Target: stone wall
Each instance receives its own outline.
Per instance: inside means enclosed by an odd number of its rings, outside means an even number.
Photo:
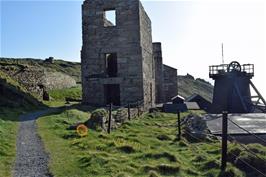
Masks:
[[[140,100],[144,100],[146,104],[154,102],[153,96],[154,89],[150,89],[150,82],[154,88],[154,82],[151,75],[152,71],[151,65],[152,61],[151,23],[138,0],[112,0],[108,1],[104,0],[85,0],[82,6],[82,18],[83,44],[81,53],[82,71],[83,103],[95,105],[106,105],[106,97],[104,85],[109,84],[117,84],[120,88],[120,104],[122,105]],[[117,77],[109,77],[106,72],[106,62],[105,55],[110,53],[116,53],[117,57]],[[106,23],[104,9],[116,9],[116,26],[111,26],[105,27],[104,23]]]
[[[42,83],[45,87],[48,90],[59,89],[68,88],[76,86],[76,81],[72,77],[62,73],[58,72],[44,72],[44,77],[42,79]]]
[[[148,108],[154,106],[155,100],[155,73],[154,66],[153,53],[152,38],[152,34],[151,21],[141,3],[139,1],[140,27],[140,38],[141,46],[143,61],[142,65],[143,71],[143,80],[144,100],[144,104],[145,108]]]
[[[69,88],[75,86],[76,86],[76,81],[71,77],[62,73],[56,72],[47,72],[41,69],[38,69],[24,66],[24,67],[19,66],[15,65],[9,65],[7,66],[0,66],[0,70],[2,71],[17,81],[26,88],[27,91],[36,95],[40,97],[42,97],[43,93],[43,87],[47,90]]]
[[[171,101],[171,97],[172,98],[178,94],[177,81],[177,69],[171,67],[166,65],[163,65],[164,84],[165,101],[166,102]]]
[[[155,67],[155,102],[158,103],[163,103],[164,101],[165,96],[164,91],[164,87],[163,70],[163,63],[162,54],[161,43],[157,42],[158,43],[153,43],[153,56]]]

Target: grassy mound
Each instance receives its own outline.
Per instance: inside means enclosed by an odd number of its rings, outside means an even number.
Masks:
[[[67,110],[57,114],[48,116],[38,119],[39,132],[45,143],[45,146],[51,156],[50,169],[55,176],[93,176],[98,177],[109,176],[151,176],[155,177],[160,176],[213,176],[217,177],[224,174],[220,174],[220,153],[217,141],[206,143],[190,143],[184,139],[180,141],[175,140],[174,136],[177,130],[175,126],[176,119],[176,115],[172,114],[165,114],[161,117],[145,115],[140,119],[135,119],[124,124],[119,128],[108,134],[89,129],[88,137],[78,137],[75,131],[65,130],[69,125],[73,123],[87,120],[88,113],[84,112],[78,108],[74,110]],[[240,176],[245,176],[236,168],[229,163],[229,170],[224,175]],[[164,136],[163,140],[157,139]]]

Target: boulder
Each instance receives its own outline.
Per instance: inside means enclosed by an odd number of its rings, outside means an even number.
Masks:
[[[203,116],[197,115],[195,115],[191,114],[184,118],[182,124],[184,124],[185,134],[187,137],[194,139],[206,139],[209,133],[206,121]]]
[[[104,109],[98,109],[94,111],[93,111],[90,118],[86,123],[86,125],[87,127],[95,130],[99,128],[106,130],[107,126],[106,128],[105,123],[107,122],[107,118],[108,114],[106,110]]]
[[[108,112],[104,109],[98,109],[94,111],[93,111],[90,118],[85,124],[88,128],[96,130],[102,130],[107,131],[109,121]],[[111,128],[114,129],[116,127],[114,119],[112,117],[111,122]]]

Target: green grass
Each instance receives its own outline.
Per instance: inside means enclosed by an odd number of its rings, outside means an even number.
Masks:
[[[50,95],[54,101],[65,101],[65,99],[66,97],[74,99],[81,99],[82,93],[81,85],[76,86],[78,87],[67,88],[69,89],[63,89],[53,90],[49,92]]]
[[[0,176],[3,177],[7,177],[11,176],[11,171],[13,164],[15,160],[16,150],[16,138],[18,127],[18,118],[20,114],[24,113],[25,112],[21,109],[6,109],[0,108],[0,159]]]
[[[32,95],[26,92],[26,90],[17,82],[8,76],[4,73],[0,71],[0,86],[1,90],[0,97],[0,177],[6,177],[11,176],[11,170],[14,163],[16,152],[16,139],[18,127],[18,122],[19,122],[18,118],[21,114],[38,109],[44,108],[44,106]]]
[[[18,67],[22,67],[27,66],[34,67],[40,69],[44,69],[48,71],[55,72],[61,72],[68,75],[73,77],[77,82],[81,82],[81,67],[80,63],[74,62],[70,62],[56,59],[55,61],[54,59],[54,63],[46,63],[42,60],[39,59],[25,58],[24,59],[20,58],[15,59],[13,58],[1,58],[0,56],[0,66],[6,66],[7,64],[11,67],[15,68]]]
[[[25,88],[16,81],[1,71],[0,72],[0,86],[1,90],[0,101],[0,106],[3,107],[13,108],[22,107],[28,109],[26,108],[33,107],[38,107],[43,106],[41,102],[33,95],[31,93],[27,92]]]
[[[160,114],[160,116],[156,116],[148,114],[139,119],[135,119],[122,125],[119,129],[115,130],[109,135],[103,132],[89,130],[88,136],[82,138],[77,135],[75,131],[66,130],[67,127],[77,122],[82,122],[88,119],[89,113],[84,112],[77,109],[71,109],[56,114],[43,117],[37,120],[39,133],[44,141],[46,150],[49,152],[51,159],[49,166],[50,170],[55,176],[84,177],[91,176],[95,177],[114,176],[120,177],[127,176],[149,176],[153,177],[160,176],[181,176],[185,177],[192,176],[222,176],[219,169],[220,163],[220,145],[219,141],[195,143],[190,143],[184,139],[180,141],[176,139],[176,115],[172,114]],[[244,176],[242,172],[229,163],[228,173],[233,177],[240,177]]]

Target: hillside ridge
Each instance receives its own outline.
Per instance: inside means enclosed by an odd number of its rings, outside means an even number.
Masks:
[[[75,79],[75,80],[79,85],[81,82],[81,63],[77,62],[63,61],[65,60],[59,59],[54,59],[51,61],[47,60],[28,58],[0,58],[0,69],[1,71],[1,67],[6,66],[4,67],[10,66],[10,70],[15,64],[19,67],[29,67],[39,69],[43,69],[49,72],[60,72],[69,76],[70,76]],[[187,98],[194,94],[198,94],[200,95],[209,101],[213,100],[212,99],[213,90],[213,86],[208,82],[203,79],[199,78],[195,78],[191,75],[188,74],[184,76],[177,76],[178,84],[178,92],[182,97]]]

